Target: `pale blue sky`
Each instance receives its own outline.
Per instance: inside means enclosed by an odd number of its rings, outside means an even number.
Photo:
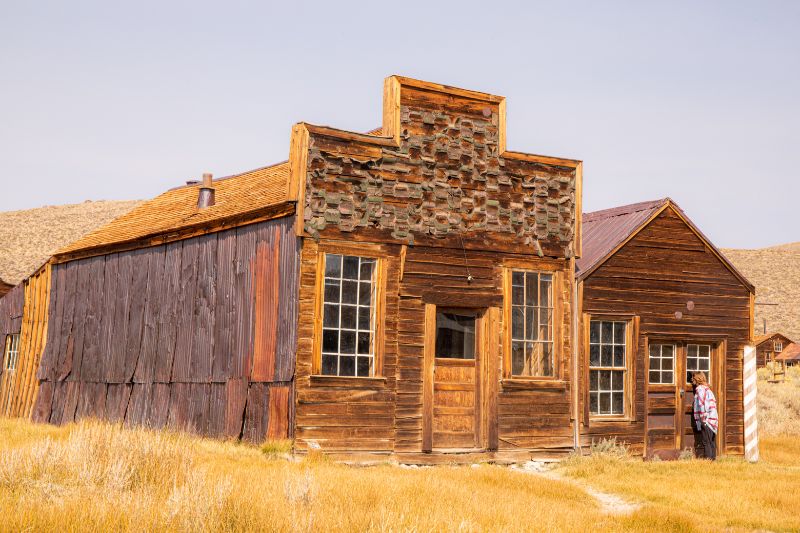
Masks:
[[[454,2],[279,2],[114,2],[1,0],[0,5],[0,160],[3,186],[0,211],[87,200],[149,198],[207,170],[220,177],[286,159],[291,125],[302,120],[361,132],[380,125],[382,79],[394,73],[507,96],[509,149],[582,159],[585,163],[584,206],[588,211],[671,195],[715,243],[724,247],[757,247],[800,240],[798,166],[794,157],[800,146],[800,2]]]

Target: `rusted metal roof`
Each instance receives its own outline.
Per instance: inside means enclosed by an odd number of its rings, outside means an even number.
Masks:
[[[787,361],[800,361],[800,344],[793,343],[784,347],[780,355],[776,356],[776,360]]]
[[[588,273],[608,258],[617,247],[638,231],[667,203],[670,199],[654,200],[583,214],[583,252],[581,257],[576,263],[579,277],[583,280],[583,273]]]
[[[581,258],[576,261],[576,274],[579,279],[583,280],[613,255],[634,235],[643,229],[646,225],[666,208],[671,207],[704,243],[751,292],[755,292],[755,288],[744,276],[699,229],[676,203],[670,198],[659,199],[583,214],[583,253]]]

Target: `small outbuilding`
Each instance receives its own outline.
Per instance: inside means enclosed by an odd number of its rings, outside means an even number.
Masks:
[[[774,361],[794,342],[782,333],[774,332],[756,336],[754,340],[756,349],[758,368],[763,368],[769,363]]]
[[[742,454],[744,444],[742,383],[743,349],[752,342],[754,287],[703,234],[674,201],[668,198],[584,214],[583,255],[576,264],[581,318],[581,432],[587,441],[615,437],[647,456],[675,457],[683,449],[694,447],[695,437],[691,420],[693,392],[689,381],[693,371],[705,371],[718,400],[720,415],[719,448],[722,453]]]

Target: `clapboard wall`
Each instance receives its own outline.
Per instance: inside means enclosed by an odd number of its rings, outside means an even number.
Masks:
[[[53,270],[47,346],[39,370],[40,392],[33,416],[35,420],[63,424],[86,416],[158,428],[166,426],[212,436],[240,437],[252,441],[288,437],[291,432],[299,248],[291,216],[152,247],[93,257],[56,265]]]
[[[0,382],[0,414],[5,414],[5,407],[8,402],[10,391],[14,382],[16,372],[6,370],[5,349],[8,335],[21,333],[24,302],[24,294],[25,288],[24,283],[20,283],[0,298],[0,351]]]

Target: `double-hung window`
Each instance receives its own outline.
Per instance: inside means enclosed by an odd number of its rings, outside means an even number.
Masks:
[[[322,375],[367,377],[375,375],[376,285],[375,281],[377,260],[373,258],[334,254],[325,254],[322,313],[321,363],[320,367]]]
[[[19,351],[19,344],[20,334],[16,333],[17,334],[10,334],[6,336],[5,350],[4,351],[5,370],[10,371],[14,371],[17,367]]]
[[[511,377],[553,377],[555,366],[553,323],[554,314],[553,291],[553,274],[527,271],[511,271]]]
[[[774,349],[775,353],[780,353],[781,351],[782,353],[783,345],[782,341],[775,341],[774,344]]]
[[[591,415],[608,415],[621,416],[625,415],[625,406],[627,375],[627,331],[628,323],[624,321],[598,320],[590,320],[589,359],[589,411]]]

